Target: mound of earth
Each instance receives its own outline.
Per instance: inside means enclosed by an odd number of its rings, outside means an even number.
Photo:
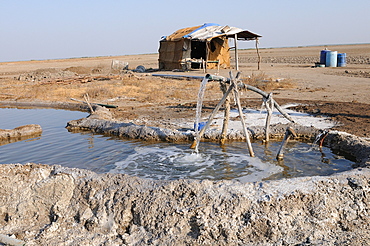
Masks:
[[[16,239],[18,244],[35,245],[140,245],[366,245],[370,239],[369,198],[369,188],[370,169],[359,169],[327,177],[314,177],[296,178],[276,181],[249,183],[244,184],[228,181],[197,181],[193,180],[161,181],[151,181],[125,175],[97,174],[88,171],[36,164],[18,165],[0,165],[1,204],[0,209],[0,243],[6,240]]]

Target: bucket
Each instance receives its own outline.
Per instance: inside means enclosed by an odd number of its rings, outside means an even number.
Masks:
[[[325,62],[326,67],[336,67],[337,65],[337,51],[328,51],[326,54],[326,64]]]
[[[346,65],[346,53],[338,53],[337,58],[337,66],[340,67],[345,67]]]
[[[320,64],[326,64],[326,55],[329,50],[321,50],[320,55]]]

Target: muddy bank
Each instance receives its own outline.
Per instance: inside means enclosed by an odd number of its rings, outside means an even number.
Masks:
[[[97,174],[84,170],[34,164],[22,165],[0,165],[1,204],[0,209],[0,233],[14,236],[30,245],[119,245],[123,244],[132,245],[266,245],[318,244],[331,245],[365,245],[370,239],[370,220],[368,214],[370,208],[369,191],[370,168],[358,169],[327,177],[310,177],[241,184],[237,182],[225,181],[214,182],[206,180],[151,181],[119,174]]]
[[[49,108],[62,109],[71,110],[86,111],[90,110],[86,104],[77,103],[57,102],[34,101],[30,102],[24,101],[25,102],[19,101],[0,101],[0,106],[3,107],[7,107],[28,108]]]
[[[40,125],[34,124],[30,124],[28,125],[20,126],[13,129],[0,129],[0,145],[5,145],[3,144],[11,143],[28,139],[28,138],[40,136],[42,132],[42,129]]]
[[[72,131],[75,130],[83,130],[132,139],[138,139],[148,141],[167,141],[171,142],[186,141],[190,141],[194,140],[195,133],[193,129],[170,129],[158,127],[151,127],[144,125],[138,125],[131,123],[120,122],[109,119],[109,114],[105,114],[105,118],[96,114],[93,114],[88,117],[76,120],[68,121],[66,128]],[[308,127],[296,124],[276,124],[271,126],[270,133],[272,138],[278,139],[283,137],[287,127],[290,126],[294,128],[299,138],[304,139],[314,139],[320,130],[313,127]],[[219,129],[209,129],[204,132],[203,139],[212,141],[216,141],[220,138],[221,132]],[[250,136],[255,139],[263,139],[264,135],[264,127],[255,126],[248,128]],[[241,140],[245,139],[245,135],[241,130],[228,129],[227,140]]]
[[[170,129],[158,127],[151,127],[144,125],[137,125],[133,123],[125,123],[112,120],[111,112],[107,109],[102,107],[96,107],[94,113],[89,115],[88,117],[68,122],[66,128],[71,131],[76,130],[85,130],[108,135],[112,135],[132,139],[138,139],[148,141],[159,141],[176,142],[193,141],[195,136],[194,129]],[[370,159],[370,143],[362,138],[342,132],[334,131],[328,131],[323,135],[322,140],[324,145],[332,149],[345,154],[362,166],[368,164]],[[273,124],[270,130],[270,139],[281,139],[284,135],[288,126],[293,127],[298,139],[313,141],[319,135],[322,130],[311,126],[310,127],[297,124]],[[265,128],[260,126],[253,126],[248,128],[249,134],[253,139],[262,140],[265,136]],[[220,139],[221,133],[220,129],[211,129],[204,132],[203,139],[209,141],[216,141]],[[244,133],[240,130],[236,130],[228,129],[227,140],[245,140]]]
[[[148,141],[166,141],[171,142],[190,141],[194,140],[195,133],[193,129],[173,129],[161,127],[152,127],[144,125],[138,125],[131,122],[121,122],[114,119],[111,112],[107,109],[102,107],[95,107],[95,112],[85,118],[74,120],[68,122],[66,128],[72,131],[75,130],[85,130],[104,134],[117,136],[132,139],[138,139]],[[296,124],[290,124],[295,130],[300,138],[314,139],[320,130],[313,127],[308,127]],[[276,124],[271,126],[271,138],[281,138],[284,134],[288,124]],[[221,133],[220,129],[210,129],[204,132],[203,139],[214,141],[219,140]],[[236,129],[228,129],[227,139],[232,140],[241,140],[245,139],[244,133],[240,130]],[[255,139],[262,139],[264,136],[264,127],[255,126],[248,129],[251,136]]]
[[[330,131],[326,137],[323,140],[324,145],[328,147],[333,151],[343,153],[346,157],[351,159],[357,163],[356,166],[370,167],[370,142],[361,138],[344,132]]]

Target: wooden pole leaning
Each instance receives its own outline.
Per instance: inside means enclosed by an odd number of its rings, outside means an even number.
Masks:
[[[85,95],[84,93],[84,98],[86,102],[86,103],[88,106],[90,110],[90,113],[93,114],[94,112],[94,111],[89,101],[90,101],[89,98],[89,96],[87,92]]]
[[[236,81],[238,78],[240,74],[238,71],[238,75],[237,73],[236,78],[233,78],[233,75],[231,71],[230,72],[231,85],[233,85],[234,94],[235,100],[236,101],[239,113],[239,116],[241,121],[244,134],[246,138],[247,145],[249,152],[250,156],[253,157],[255,156],[253,150],[248,132],[244,119],[244,115],[242,111],[239,94]]]
[[[274,103],[272,97],[272,93],[269,93],[268,98],[263,98],[263,101],[267,111],[267,114],[265,128],[265,142],[268,142],[269,140],[270,128],[270,124],[273,111]]]
[[[250,90],[255,92],[261,95],[265,98],[268,98],[268,93],[265,92],[255,87],[242,83],[238,86],[242,89]],[[280,106],[276,101],[272,99],[274,107],[288,120],[293,123],[295,123],[295,122]]]
[[[224,144],[226,140],[227,136],[227,131],[229,122],[230,114],[230,97],[228,96],[225,101],[225,105],[224,103],[225,109],[223,123],[221,136],[220,141],[221,144]],[[227,87],[226,83],[222,82],[220,82],[220,86],[223,93],[225,95],[227,91]]]

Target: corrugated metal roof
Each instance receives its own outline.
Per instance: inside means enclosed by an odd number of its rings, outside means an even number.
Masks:
[[[235,27],[223,26],[213,23],[206,23],[205,25],[180,29],[169,36],[166,37],[162,40],[170,41],[174,41],[179,40],[182,38],[187,38],[197,40],[205,41],[216,37],[223,36],[234,37],[235,34],[237,34],[239,40],[253,40],[262,36],[252,33],[252,32]]]

